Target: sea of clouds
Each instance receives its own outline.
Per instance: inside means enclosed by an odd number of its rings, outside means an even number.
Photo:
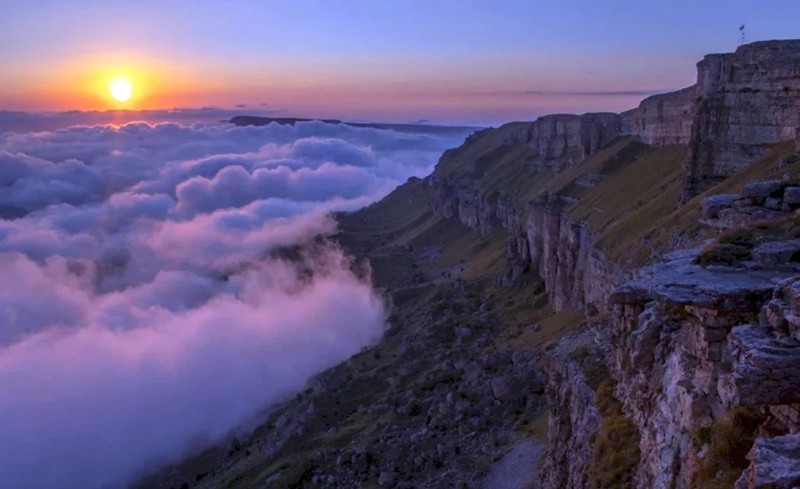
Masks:
[[[384,327],[384,307],[368,282],[351,272],[349,258],[332,245],[315,248],[312,275],[269,252],[336,231],[330,211],[354,209],[376,200],[409,177],[428,174],[444,148],[458,145],[465,134],[446,136],[307,122],[293,126],[237,127],[221,124],[131,123],[121,126],[75,126],[47,132],[7,132],[0,134],[0,480],[5,488],[99,488],[123,486],[142,473],[225,435],[304,387],[309,377],[344,360],[379,339]]]

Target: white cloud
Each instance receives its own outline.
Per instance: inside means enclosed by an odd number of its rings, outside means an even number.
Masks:
[[[336,224],[326,215],[333,210],[357,208],[376,199],[410,176],[428,173],[442,149],[459,142],[425,134],[410,134],[313,122],[287,126],[247,127],[138,123],[121,126],[75,126],[51,132],[0,134],[0,355],[0,480],[12,487],[117,487],[144,470],[225,434],[267,407],[301,389],[310,376],[343,360],[379,338],[385,313],[370,285],[352,275],[347,258],[331,246],[316,244],[305,265],[313,272],[269,256],[272,249],[311,242],[315,236],[332,232]]]

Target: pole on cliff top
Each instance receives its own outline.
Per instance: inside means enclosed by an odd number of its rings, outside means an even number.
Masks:
[[[743,45],[747,42],[746,41],[745,24],[742,24],[739,28],[741,35],[740,39],[739,46]]]

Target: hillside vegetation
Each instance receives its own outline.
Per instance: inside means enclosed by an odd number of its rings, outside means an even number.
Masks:
[[[384,341],[319,377],[307,390],[265,416],[251,435],[231,439],[143,481],[139,487],[179,488],[310,487],[329,485],[319,474],[332,474],[365,488],[400,483],[438,487],[452,479],[464,484],[457,487],[474,487],[510,447],[522,440],[545,443],[545,406],[540,386],[529,386],[526,397],[509,401],[491,392],[511,368],[511,355],[530,373],[540,353],[589,320],[573,309],[554,311],[534,269],[510,287],[501,286],[497,279],[507,266],[509,231],[500,225],[483,234],[435,211],[437,196],[430,179],[411,179],[384,199],[357,212],[337,215],[341,232],[333,239],[357,259],[353,266],[368,268],[373,283],[386,298],[389,317]],[[462,184],[485,195],[504,195],[521,207],[543,195],[557,196],[568,205],[562,211],[571,219],[588,227],[600,248],[617,264],[629,268],[649,261],[664,251],[699,242],[707,236],[698,223],[700,195],[682,206],[677,204],[686,146],[649,146],[630,138],[618,138],[580,163],[559,173],[532,163],[530,148],[517,137],[528,123],[515,123],[476,133],[461,147],[445,152],[432,177]],[[615,457],[607,457],[602,450],[634,450],[629,444],[637,432],[617,408],[605,412],[600,441],[596,444],[594,482],[597,487],[617,487],[629,479],[631,467],[615,470]],[[737,191],[749,180],[789,173],[800,175],[800,169],[780,167],[781,158],[794,150],[792,143],[781,143],[755,165],[727,179],[703,195]],[[466,378],[465,365],[477,358],[499,358],[503,368],[485,367],[479,386]],[[463,435],[450,414],[435,416],[440,403],[458,406],[471,406],[459,414],[460,423],[474,423],[475,430]],[[412,363],[414,371],[401,376]]]

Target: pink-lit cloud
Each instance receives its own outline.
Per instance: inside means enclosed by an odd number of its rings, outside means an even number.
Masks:
[[[369,283],[351,273],[349,260],[335,246],[318,244],[313,238],[336,230],[328,212],[364,206],[410,176],[428,173],[442,149],[458,142],[437,136],[316,123],[259,127],[135,123],[117,128],[109,126],[76,126],[52,132],[0,134],[0,362],[0,479],[11,488],[93,488],[122,486],[143,472],[226,435],[301,388],[311,376],[345,359],[379,339],[384,326],[384,309]],[[273,249],[313,242],[304,267],[272,257]]]

